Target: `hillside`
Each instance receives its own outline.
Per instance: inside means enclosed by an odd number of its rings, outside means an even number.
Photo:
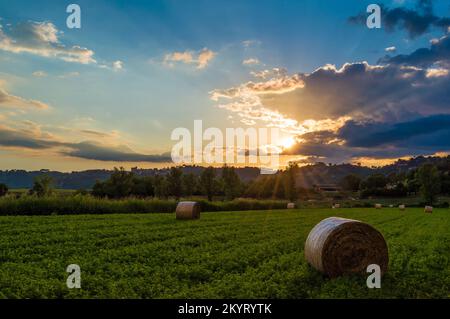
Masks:
[[[315,184],[337,184],[345,175],[354,174],[364,177],[376,173],[389,174],[393,172],[405,172],[414,169],[425,163],[432,163],[436,165],[449,165],[450,157],[426,157],[420,156],[406,160],[399,160],[393,164],[381,167],[368,167],[346,163],[342,164],[332,164],[318,163],[301,167],[297,179],[297,184],[302,187],[311,187]],[[83,188],[88,189],[98,180],[107,180],[113,170],[96,170],[76,171],[68,173],[46,170],[33,171],[17,170],[5,170],[0,172],[0,183],[5,183],[11,188],[32,188],[33,180],[36,176],[46,174],[52,177],[55,182],[56,187],[62,189],[79,189]],[[236,168],[236,172],[243,181],[250,181],[260,176],[259,168],[251,167],[244,168]],[[169,168],[159,169],[146,169],[132,168],[133,173],[139,176],[151,176],[159,174],[164,175],[168,172]],[[196,175],[200,174],[203,169],[201,166],[183,166],[182,169],[185,174],[192,173]],[[221,175],[221,168],[216,168],[216,175]]]

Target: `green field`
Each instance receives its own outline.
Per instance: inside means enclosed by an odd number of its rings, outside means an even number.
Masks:
[[[0,298],[6,298],[391,298],[450,298],[450,209],[437,209],[431,214],[424,214],[421,209],[407,209],[405,213],[394,209],[315,209],[203,213],[199,221],[176,221],[174,214],[140,214],[40,216],[0,216]],[[304,242],[311,228],[322,219],[330,216],[340,216],[368,222],[382,232],[388,243],[390,259],[389,270],[382,280],[382,289],[367,289],[365,277],[356,276],[328,279],[307,265],[303,253]],[[81,289],[67,289],[66,284],[66,266],[73,263],[81,266]]]

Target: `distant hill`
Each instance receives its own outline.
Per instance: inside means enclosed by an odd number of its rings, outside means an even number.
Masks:
[[[5,183],[10,188],[32,188],[34,177],[42,175],[47,175],[52,177],[56,188],[63,189],[90,189],[97,180],[102,181],[108,179],[113,171],[111,170],[94,170],[78,171],[67,173],[48,170],[31,171],[19,170],[8,170],[0,171],[0,183]],[[249,181],[257,178],[260,174],[260,169],[252,167],[246,167],[244,168],[236,168],[236,172],[243,181]],[[133,168],[132,171],[136,176],[145,176],[164,175],[168,173],[169,168],[159,169],[145,169]],[[204,168],[200,166],[183,166],[181,168],[184,174],[192,173],[196,175],[200,174]],[[221,174],[221,168],[216,168],[216,175]]]
[[[350,164],[332,164],[318,163],[301,167],[297,179],[297,185],[308,188],[316,184],[337,184],[345,175],[354,174],[364,178],[371,174],[378,173],[386,174],[394,173],[407,172],[420,166],[425,163],[432,163],[436,165],[443,165],[450,161],[450,157],[429,157],[420,156],[406,160],[399,160],[392,164],[380,167],[368,167]],[[33,171],[17,170],[7,170],[5,171],[0,171],[0,183],[5,183],[10,188],[28,188],[32,187],[33,179],[37,176],[45,174],[51,176],[55,182],[55,187],[63,189],[90,189],[97,180],[107,180],[113,170],[90,170],[66,173],[62,172],[46,170]],[[236,168],[236,172],[242,180],[247,182],[260,177],[260,169],[253,167],[246,167],[242,168]],[[132,172],[139,176],[151,176],[159,174],[166,175],[170,168],[158,169],[145,169],[133,168]],[[196,175],[200,174],[204,168],[200,166],[182,166],[183,173],[192,173]],[[221,168],[216,168],[216,175],[221,175]]]

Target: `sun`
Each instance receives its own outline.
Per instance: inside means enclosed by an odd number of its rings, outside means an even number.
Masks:
[[[292,147],[296,142],[295,139],[291,136],[289,137],[287,137],[282,140],[281,141],[281,146],[285,149]]]

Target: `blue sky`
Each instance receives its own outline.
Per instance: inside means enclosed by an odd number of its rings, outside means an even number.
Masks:
[[[234,112],[227,106],[220,108],[223,98],[212,100],[212,92],[242,87],[250,81],[257,83],[254,73],[275,68],[285,69],[285,74],[274,80],[287,79],[297,73],[303,78],[330,63],[340,69],[344,64],[364,61],[376,66],[385,55],[408,55],[418,49],[430,47],[430,41],[445,36],[446,32],[442,27],[431,26],[419,36],[411,37],[399,21],[394,30],[369,29],[363,25],[349,22],[349,17],[364,13],[369,1],[319,1],[255,0],[229,1],[222,0],[168,1],[72,1],[81,7],[82,29],[66,28],[66,3],[62,1],[18,1],[0,1],[0,14],[3,36],[11,40],[30,41],[21,38],[24,34],[16,31],[19,25],[41,23],[51,24],[58,39],[52,46],[61,44],[68,48],[79,46],[92,51],[93,63],[68,62],[65,58],[33,52],[20,52],[11,45],[0,51],[0,83],[6,95],[39,102],[49,106],[46,110],[10,105],[0,108],[2,124],[7,130],[8,139],[0,149],[3,158],[0,168],[35,168],[42,167],[66,170],[94,167],[110,167],[121,163],[120,153],[159,154],[169,151],[171,146],[170,133],[176,127],[192,127],[194,119],[203,119],[205,125],[223,128],[250,124],[260,126],[271,124],[254,118],[247,110]],[[295,96],[296,91],[305,91],[299,86],[293,91],[271,94],[256,94],[262,108],[280,113],[283,118],[297,121],[296,127],[284,127],[284,133],[304,142],[309,142],[302,134],[333,129],[338,139],[338,127],[350,119],[359,123],[380,122],[380,127],[429,115],[446,114],[449,109],[438,105],[425,105],[425,110],[395,111],[396,116],[384,117],[371,108],[363,119],[354,108],[340,112],[339,108],[331,110],[324,104],[305,103],[305,96]],[[118,160],[99,161],[96,155],[78,158],[79,143],[100,143],[102,150],[113,149]],[[23,143],[14,143],[10,135],[51,140],[50,146],[39,148],[24,147]],[[329,157],[318,154],[317,158],[333,161],[349,161],[355,158],[356,151],[345,149]],[[390,10],[394,8],[417,10],[417,1],[377,1]],[[444,1],[434,1],[433,17],[450,17],[450,5]],[[358,151],[361,157],[388,159],[410,155],[403,146],[402,151],[376,155]],[[292,154],[316,157],[314,152],[303,152],[301,142]],[[445,152],[444,147],[431,150],[409,148],[415,152]],[[315,128],[305,129],[303,123],[308,120],[316,121]],[[202,52],[211,55],[201,67],[199,63]],[[176,53],[185,53],[182,61],[174,61]],[[137,165],[159,165],[151,161],[139,161]],[[401,103],[397,100],[382,102],[387,106]],[[424,71],[439,68],[431,65],[424,67]],[[37,43],[24,42],[28,49]],[[387,47],[395,47],[395,51],[385,52]],[[326,104],[334,104],[333,96]],[[447,66],[439,65],[441,72]],[[240,96],[233,96],[241,103]]]

